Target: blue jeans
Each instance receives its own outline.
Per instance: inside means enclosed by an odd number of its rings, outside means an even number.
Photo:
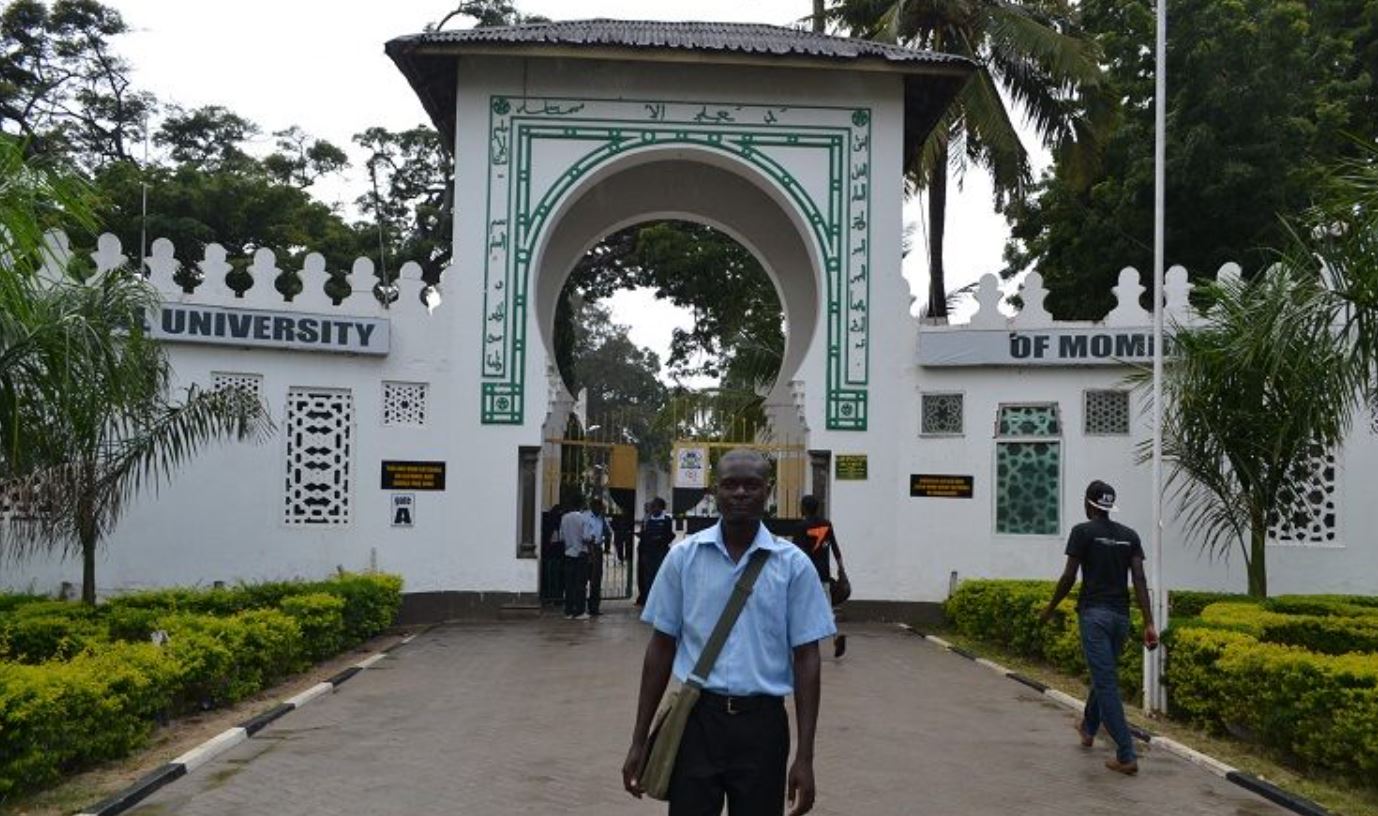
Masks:
[[[1134,745],[1119,694],[1117,661],[1127,639],[1130,623],[1128,615],[1106,607],[1089,607],[1079,612],[1079,627],[1084,655],[1091,675],[1092,687],[1086,703],[1083,728],[1086,733],[1094,736],[1103,723],[1117,745],[1117,759],[1124,763],[1137,761]]]

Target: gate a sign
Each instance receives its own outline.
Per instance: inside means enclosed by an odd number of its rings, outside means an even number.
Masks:
[[[391,494],[391,526],[410,528],[414,526],[415,504],[415,494],[409,493]]]

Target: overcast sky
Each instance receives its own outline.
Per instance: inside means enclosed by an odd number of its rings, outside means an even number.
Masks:
[[[135,84],[156,94],[161,101],[189,107],[220,104],[256,122],[265,134],[294,125],[349,149],[352,135],[373,125],[402,130],[428,121],[412,90],[382,50],[385,41],[397,35],[417,32],[456,5],[442,0],[387,0],[383,2],[308,0],[241,0],[230,4],[200,0],[104,0],[122,13],[132,32],[118,41],[119,50],[135,66]],[[608,18],[755,22],[788,25],[812,11],[809,0],[518,0],[521,11],[557,19]],[[976,172],[967,174],[964,189],[950,195],[946,252],[949,288],[964,285],[1000,268],[1001,251],[1008,231],[1002,218],[992,212],[989,179]],[[665,354],[673,326],[687,326],[689,314],[635,291],[614,297],[614,318],[630,325],[632,341]],[[922,209],[916,199],[905,208],[905,222],[918,224],[916,243],[902,270],[916,293],[927,289]],[[320,185],[315,192],[327,200],[348,203],[364,188],[360,175]],[[471,21],[458,17],[449,27],[470,26]]]

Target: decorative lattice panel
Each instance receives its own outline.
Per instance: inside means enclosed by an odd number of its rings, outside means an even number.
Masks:
[[[928,435],[961,435],[963,431],[963,394],[923,394],[921,398],[921,433]]]
[[[1056,404],[1039,404],[1035,405],[1018,405],[1000,406],[997,425],[997,436],[1006,437],[1040,437],[1059,436],[1061,432],[1057,408]]]
[[[424,383],[387,382],[383,383],[383,425],[402,425],[421,426],[426,424],[427,400],[428,385]]]
[[[258,399],[262,399],[262,375],[248,373],[212,372],[212,390],[219,391],[233,388],[242,390]]]
[[[1314,445],[1310,456],[1294,470],[1291,484],[1286,488],[1279,502],[1279,509],[1269,513],[1269,534],[1271,540],[1281,543],[1317,545],[1333,545],[1337,539],[1337,502],[1336,483],[1337,467],[1334,452]]]
[[[284,521],[290,525],[334,525],[348,523],[350,516],[351,474],[354,417],[352,395],[347,391],[305,388],[294,388],[289,391],[286,416],[287,464]]]
[[[1059,531],[1061,447],[1059,442],[1002,442],[997,444],[996,481],[996,532],[1004,534],[1033,535],[1056,535]]]
[[[1109,390],[1089,390],[1085,394],[1084,432],[1089,435],[1127,435],[1130,431],[1129,393],[1125,391]]]

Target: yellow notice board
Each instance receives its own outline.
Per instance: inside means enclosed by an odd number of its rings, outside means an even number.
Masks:
[[[868,460],[866,454],[840,454],[835,457],[835,466],[834,475],[837,480],[866,480],[868,476]]]

